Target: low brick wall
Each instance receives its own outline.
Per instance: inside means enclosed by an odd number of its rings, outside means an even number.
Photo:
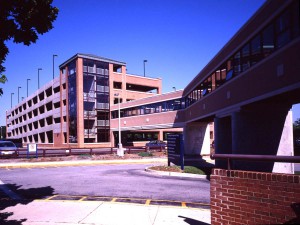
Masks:
[[[211,176],[211,225],[228,224],[232,225],[237,224],[280,224],[290,222],[295,222],[295,220],[299,219],[300,199],[300,176],[296,175],[255,172],[218,169],[214,169]]]

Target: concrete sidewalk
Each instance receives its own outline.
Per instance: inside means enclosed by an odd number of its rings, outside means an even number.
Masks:
[[[8,207],[1,211],[0,210],[0,215],[10,214],[7,223],[16,222],[12,224],[33,225],[73,225],[77,224],[94,225],[169,225],[173,224],[180,225],[205,225],[210,224],[210,210],[206,209],[200,209],[165,206],[141,205],[129,203],[103,202],[81,201],[83,202],[73,201],[58,201],[36,200],[27,204],[18,204],[14,206]]]
[[[14,162],[0,163],[0,168],[4,168],[8,169],[13,168],[28,168],[45,167],[49,167],[70,166],[79,166],[96,165],[100,165],[121,164],[139,164],[158,163],[162,163],[166,164],[167,162],[167,158],[146,158],[144,159],[130,159],[108,160],[83,160],[63,161],[59,161],[37,162]]]

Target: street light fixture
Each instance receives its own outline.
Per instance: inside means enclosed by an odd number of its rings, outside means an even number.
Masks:
[[[38,90],[40,88],[39,75],[40,70],[42,70],[42,68],[38,68]]]
[[[118,138],[119,136],[118,148],[117,155],[120,156],[124,156],[124,151],[122,147],[121,138],[121,126],[120,111],[120,100],[119,93],[115,93],[114,96],[118,97]]]
[[[176,91],[176,87],[172,87],[174,91]]]
[[[27,79],[27,98],[28,96],[28,81],[30,81],[30,79]]]
[[[58,56],[59,55],[53,54],[53,80],[54,78],[54,58]]]
[[[145,60],[143,61],[144,69],[144,78],[145,76],[145,63],[149,61]]]
[[[11,109],[12,107],[12,97],[14,94],[15,93],[11,93]]]
[[[19,102],[19,90],[21,87],[19,85],[18,90],[18,104]]]

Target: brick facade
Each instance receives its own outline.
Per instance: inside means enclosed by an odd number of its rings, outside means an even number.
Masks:
[[[237,224],[280,224],[295,221],[300,222],[295,218],[299,219],[300,191],[300,176],[296,175],[268,173],[244,171],[238,171],[218,169],[214,169],[211,176],[211,225],[228,224],[232,225]],[[296,214],[298,211],[298,217]]]

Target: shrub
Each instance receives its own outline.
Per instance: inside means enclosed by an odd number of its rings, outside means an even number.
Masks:
[[[150,152],[141,152],[137,154],[140,156],[143,157],[150,157],[154,155]]]

